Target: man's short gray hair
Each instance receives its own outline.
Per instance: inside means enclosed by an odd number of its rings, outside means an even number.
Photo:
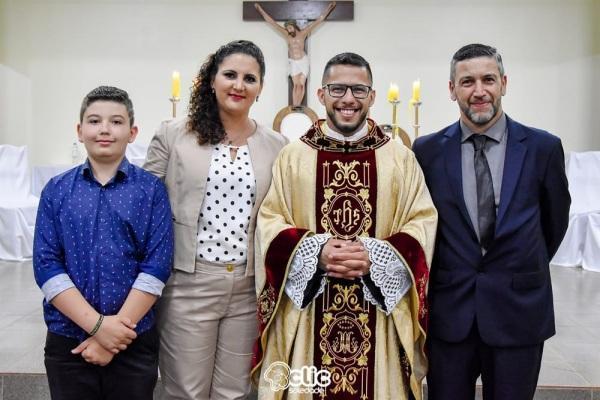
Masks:
[[[496,61],[499,70],[500,76],[504,76],[504,69],[501,55],[497,52],[496,48],[487,45],[479,44],[469,44],[459,49],[453,56],[451,62],[450,77],[450,81],[454,82],[456,71],[456,65],[458,62],[474,58],[483,57],[493,57]]]

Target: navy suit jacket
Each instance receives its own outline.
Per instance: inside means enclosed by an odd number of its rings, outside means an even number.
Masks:
[[[549,261],[555,253],[567,229],[570,201],[564,163],[564,155],[560,139],[544,131],[527,127],[507,118],[508,133],[500,200],[497,215],[494,240],[486,254],[482,256],[480,245],[468,214],[463,195],[461,157],[461,131],[459,121],[436,133],[419,138],[414,143],[413,149],[423,170],[427,185],[439,214],[438,228],[429,289],[430,309],[429,335],[450,342],[458,342],[466,338],[476,319],[481,339],[490,346],[520,346],[538,344],[555,334],[555,327]]]

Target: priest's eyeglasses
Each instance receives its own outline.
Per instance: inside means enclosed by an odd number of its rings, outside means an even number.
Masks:
[[[331,84],[327,84],[322,87],[328,91],[329,95],[335,98],[340,98],[344,97],[349,87],[352,94],[356,99],[365,99],[373,88],[369,87],[371,86],[361,85]]]

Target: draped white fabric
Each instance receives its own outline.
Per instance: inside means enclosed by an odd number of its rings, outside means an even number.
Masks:
[[[0,259],[20,261],[31,257],[32,253],[34,226],[39,199],[31,194],[31,187],[27,153],[27,148],[8,145],[0,145]]]
[[[31,193],[35,196],[39,197],[43,189],[50,179],[74,167],[74,165],[46,165],[44,166],[35,166],[32,168],[31,187]]]
[[[580,266],[587,270],[600,271],[600,152],[587,152],[579,153],[571,152],[566,165],[570,192],[572,200],[569,224],[565,237],[551,263],[558,266],[571,267]]]
[[[135,165],[142,167],[145,161],[147,153],[148,144],[134,142],[129,144],[126,149],[126,156],[129,162]]]

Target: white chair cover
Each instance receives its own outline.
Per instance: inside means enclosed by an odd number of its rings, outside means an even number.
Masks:
[[[600,152],[590,152],[578,153],[572,152],[569,156],[566,167],[572,201],[570,211],[569,225],[565,237],[551,263],[558,266],[571,267],[580,266],[587,270],[600,271]]]
[[[142,167],[145,161],[147,153],[148,144],[144,144],[135,142],[127,145],[126,151],[126,156],[129,162],[135,165]]]
[[[32,257],[33,239],[35,221],[39,199],[31,194],[29,166],[28,165],[27,148],[8,145],[0,145],[0,259],[20,261]]]
[[[31,183],[31,193],[35,196],[39,197],[43,189],[50,179],[70,169],[76,167],[73,165],[46,165],[42,166],[33,166],[32,170]]]

